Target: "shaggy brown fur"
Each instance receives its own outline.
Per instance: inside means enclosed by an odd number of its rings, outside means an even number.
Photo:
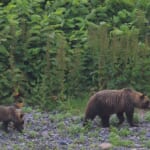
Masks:
[[[118,125],[122,124],[124,120],[124,113],[126,114],[127,120],[130,126],[135,126],[135,124],[133,122],[133,117],[134,109],[135,107],[144,109],[149,108],[150,104],[149,98],[143,94],[139,92],[129,89],[122,89],[118,90],[106,90],[100,91],[94,94],[90,99],[87,105],[85,115],[84,121],[83,125],[85,125],[88,120],[92,120],[98,115],[101,119],[103,127],[109,127],[109,119],[112,113],[113,114],[117,114],[117,116],[119,120]]]
[[[22,132],[24,123],[23,116],[25,115],[20,111],[22,110],[17,109],[13,106],[0,106],[0,121],[4,123],[2,124],[5,131],[8,132],[8,125],[11,121],[12,122],[14,123],[14,127],[20,132]]]

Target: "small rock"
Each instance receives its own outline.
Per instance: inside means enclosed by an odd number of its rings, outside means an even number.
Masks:
[[[108,143],[103,143],[99,145],[101,150],[110,150],[108,149],[112,148],[112,144]]]
[[[43,137],[49,137],[48,131],[44,131],[41,133]]]
[[[146,132],[146,137],[150,137],[150,132],[148,132],[147,134]]]
[[[59,143],[61,145],[68,145],[68,143],[66,141],[62,140],[60,140]]]
[[[0,131],[0,137],[3,137],[3,135]]]
[[[139,149],[141,148],[141,144],[139,144],[135,143],[134,146]]]

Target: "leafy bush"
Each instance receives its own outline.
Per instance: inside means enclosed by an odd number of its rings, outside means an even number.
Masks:
[[[17,91],[23,93],[25,100],[28,105],[37,105],[43,108],[48,108],[55,107],[59,101],[63,101],[71,97],[76,97],[80,98],[86,94],[98,90],[106,88],[120,88],[128,86],[144,92],[148,93],[149,89],[149,63],[150,65],[149,56],[150,51],[149,44],[149,8],[149,2],[144,2],[141,0],[136,1],[122,0],[104,0],[100,1],[82,0],[83,1],[75,0],[49,0],[45,1],[41,0],[13,0],[5,2],[3,0],[0,5],[0,27],[1,31],[0,36],[0,75],[1,79],[0,84],[0,93],[1,103],[13,103],[13,93]]]

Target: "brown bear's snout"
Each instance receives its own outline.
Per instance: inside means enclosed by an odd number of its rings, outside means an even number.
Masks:
[[[146,101],[143,105],[143,108],[150,108],[150,101]]]

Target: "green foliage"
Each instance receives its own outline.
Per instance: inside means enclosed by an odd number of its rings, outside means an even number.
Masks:
[[[86,129],[85,128],[78,125],[72,125],[74,126],[70,126],[68,129],[69,134],[76,135],[74,134],[84,133]]]
[[[85,107],[87,103],[88,99],[88,95],[84,97],[82,97],[82,102],[80,98],[79,99],[75,98],[73,98],[69,97],[66,101],[59,101],[58,104],[57,108],[61,111],[67,112],[71,112],[73,114],[80,114],[84,112],[85,111]]]
[[[150,122],[150,112],[146,112],[146,113],[144,117],[144,119],[149,122]]]
[[[123,128],[125,129],[120,129],[119,134],[121,136],[127,136],[131,135],[131,131],[127,128]]]
[[[146,148],[150,148],[150,140],[146,141],[144,141],[144,145]]]
[[[118,130],[119,129],[115,127],[111,127],[111,133],[114,133],[118,135],[119,136],[123,137],[131,135],[132,132],[127,128],[122,128]]]
[[[42,0],[13,0],[11,1],[2,1],[0,5],[0,65],[0,93],[1,103],[11,103],[13,100],[12,96],[15,91],[21,91],[28,105],[37,105],[45,109],[50,109],[63,103],[67,99],[72,96],[74,100],[80,99],[87,93],[106,88],[115,88],[132,87],[145,93],[149,93],[150,88],[149,69],[150,62],[149,58],[150,50],[149,44],[150,36],[150,31],[149,24],[150,20],[149,9],[150,4],[148,0],[143,2],[142,0],[93,0],[49,0],[45,2]]]
[[[129,147],[133,146],[133,142],[129,140],[122,140],[124,139],[121,140],[120,136],[114,132],[111,132],[109,136],[109,142],[113,144],[115,146],[120,146]]]

